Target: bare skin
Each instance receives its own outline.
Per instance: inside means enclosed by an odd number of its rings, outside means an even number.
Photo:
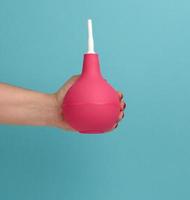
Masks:
[[[57,92],[52,94],[48,94],[21,88],[2,83],[0,83],[0,124],[9,124],[22,125],[45,126],[51,126],[63,129],[69,131],[76,131],[70,127],[68,123],[64,121],[64,118],[61,113],[61,104],[63,100],[65,95],[69,89],[75,82],[79,78],[79,74],[70,78]],[[120,98],[120,102],[121,110],[118,120],[118,122],[124,117],[124,110],[126,106],[125,102],[123,100],[123,96],[121,92],[118,92],[118,98]],[[113,128],[116,128],[118,123],[116,123]]]

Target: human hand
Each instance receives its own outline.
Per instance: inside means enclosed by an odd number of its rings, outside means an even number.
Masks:
[[[62,107],[63,100],[67,92],[70,88],[77,80],[80,76],[81,75],[75,75],[73,76],[67,80],[63,86],[55,93],[53,95],[55,99],[57,105],[57,109],[60,116],[61,119],[62,117],[62,120],[57,122],[56,126],[59,128],[63,128],[64,130],[71,131],[75,131],[64,119],[64,117],[62,115],[62,110],[61,105]]]
[[[53,94],[57,103],[58,109],[58,111],[60,115],[60,117],[62,117],[62,120],[58,122],[56,126],[60,128],[62,128],[68,131],[75,131],[64,119],[64,113],[63,116],[62,116],[62,112],[61,107],[63,100],[67,92],[73,84],[77,81],[80,76],[81,75],[77,75],[73,76],[69,79],[66,82],[57,92]],[[120,112],[117,123],[114,126],[110,131],[111,131],[116,128],[117,128],[119,122],[123,119],[124,115],[124,109],[126,108],[126,104],[123,99],[123,94],[120,92],[118,92],[118,97],[120,100]]]

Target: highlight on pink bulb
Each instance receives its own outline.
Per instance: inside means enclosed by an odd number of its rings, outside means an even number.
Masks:
[[[81,133],[104,133],[110,131],[117,122],[119,116],[120,110],[120,101],[117,93],[112,86],[105,81],[101,73],[98,54],[94,52],[94,43],[92,31],[92,24],[91,20],[88,20],[88,52],[84,55],[82,72],[80,77],[75,83],[69,90],[65,96],[62,106],[63,111],[64,119],[70,126]]]

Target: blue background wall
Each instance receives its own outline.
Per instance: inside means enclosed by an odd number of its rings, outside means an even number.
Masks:
[[[0,199],[5,200],[77,200],[122,200],[126,199],[135,200],[163,200],[190,199],[190,104],[190,25],[190,4],[188,0],[119,0],[115,1],[101,0],[92,1],[84,0],[77,1],[71,0],[34,0],[30,1],[22,0],[0,0],[0,81],[44,92],[55,92],[71,75],[80,73],[82,61],[82,55],[86,50],[86,39],[87,35],[86,24],[89,17],[93,18],[94,26],[94,33],[96,49],[101,57],[101,64],[103,73],[107,80],[124,93],[128,104],[128,109],[125,119],[113,133],[102,135],[84,135],[68,133],[58,129],[42,127],[0,126]]]

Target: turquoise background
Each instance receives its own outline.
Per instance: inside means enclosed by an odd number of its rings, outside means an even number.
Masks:
[[[123,91],[128,104],[128,108],[125,118],[114,132],[103,135],[83,135],[70,133],[54,128],[42,127],[0,126],[0,199],[5,200],[115,200],[190,200],[190,92],[190,1],[186,0],[119,0],[115,1],[101,0],[82,0],[78,1],[70,0],[0,0],[0,81],[27,88],[44,92],[55,92],[70,76],[81,72],[82,58],[83,54],[86,50],[87,34],[87,18],[92,17],[94,25],[95,48],[100,55],[103,74],[116,89]]]

